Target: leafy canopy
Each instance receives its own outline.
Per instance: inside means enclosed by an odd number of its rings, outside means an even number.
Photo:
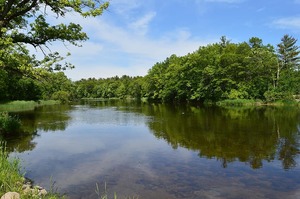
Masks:
[[[6,70],[17,71],[22,74],[24,73],[24,68],[30,71],[33,67],[40,66],[44,66],[48,71],[64,69],[71,66],[71,65],[67,63],[63,66],[56,64],[64,58],[56,52],[52,52],[47,55],[45,51],[51,43],[55,41],[68,42],[76,46],[80,46],[78,42],[87,40],[88,36],[82,31],[82,27],[78,24],[72,23],[66,24],[62,23],[54,25],[47,22],[47,14],[51,13],[55,13],[57,18],[64,17],[67,13],[72,12],[78,13],[83,17],[95,17],[101,15],[105,9],[109,7],[109,2],[104,2],[100,0],[0,0],[0,65],[1,69]],[[30,55],[25,44],[29,44],[36,48],[40,49],[45,55],[45,59],[37,61],[34,56]]]

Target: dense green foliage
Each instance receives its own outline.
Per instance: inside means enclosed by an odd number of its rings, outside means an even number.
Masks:
[[[276,71],[278,63],[278,59],[273,47],[270,45],[263,45],[261,40],[257,38],[251,38],[248,43],[245,42],[236,44],[228,41],[213,44],[201,47],[195,52],[182,57],[178,57],[173,55],[162,63],[158,63],[151,69],[146,77],[149,86],[147,89],[147,97],[151,99],[167,101],[173,100],[180,101],[218,101],[228,99],[265,99],[265,92],[275,92],[285,90],[281,88],[284,87],[291,82],[289,81],[276,85]],[[297,70],[285,69],[297,78],[300,76]]]
[[[52,52],[48,46],[55,41],[66,42],[77,46],[81,46],[79,42],[87,40],[88,36],[82,31],[82,27],[78,24],[72,23],[67,24],[61,23],[57,20],[59,24],[52,24],[56,21],[49,22],[49,13],[56,15],[57,19],[63,17],[69,13],[77,13],[83,17],[95,17],[101,15],[104,10],[108,7],[109,3],[101,0],[75,0],[77,1],[62,0],[58,1],[54,0],[0,0],[0,100],[37,100],[43,98],[48,97],[56,92],[51,88],[49,92],[44,90],[45,84],[45,78],[47,82],[50,76],[56,76],[50,73],[56,70],[63,70],[74,66],[69,63],[62,63],[63,57],[57,52]],[[28,49],[29,45],[33,46],[36,50],[40,50],[45,56],[41,59],[37,59],[35,55],[32,55]],[[54,97],[57,98],[57,93]],[[56,83],[55,80],[52,84]]]
[[[20,128],[21,124],[20,120],[14,116],[9,115],[7,112],[3,112],[1,113],[0,114],[0,133],[10,133],[16,131]]]
[[[213,102],[225,100],[236,100],[240,99],[256,101],[261,100],[268,102],[273,102],[279,100],[293,100],[293,95],[298,95],[300,92],[300,72],[298,69],[300,56],[298,56],[300,52],[296,44],[297,40],[290,36],[285,35],[280,43],[277,50],[270,44],[264,45],[261,39],[256,37],[250,38],[248,42],[237,43],[233,43],[222,37],[220,42],[201,47],[196,51],[180,57],[173,55],[167,58],[165,61],[157,63],[149,70],[148,74],[144,77],[131,78],[126,76],[103,79],[82,79],[76,83],[76,95],[80,98],[107,98],[116,97],[123,98],[127,96],[132,97],[142,97],[152,101],[177,102],[195,101],[206,102]]]
[[[118,76],[110,78],[102,79],[94,79],[96,78],[85,79],[75,82],[76,92],[76,98],[119,98],[123,99],[128,98],[136,98],[140,99],[142,95],[142,91],[143,77],[130,77],[125,75],[120,78]]]
[[[285,35],[279,44],[277,49],[270,45],[264,45],[261,39],[254,37],[247,42],[237,43],[233,43],[222,37],[220,42],[201,47],[196,51],[180,57],[175,55],[170,56],[163,61],[155,64],[144,77],[131,77],[127,76],[95,79],[96,78],[82,79],[73,83],[63,72],[45,72],[37,78],[21,75],[11,75],[8,71],[0,70],[0,80],[2,83],[0,87],[0,100],[31,100],[50,99],[59,100],[64,103],[74,99],[89,98],[119,98],[123,99],[127,98],[146,99],[150,101],[177,102],[197,101],[198,102],[212,102],[234,100],[239,103],[246,102],[264,101],[268,103],[276,101],[293,101],[295,96],[299,95],[300,91],[299,50],[295,43],[297,40],[290,36]]]

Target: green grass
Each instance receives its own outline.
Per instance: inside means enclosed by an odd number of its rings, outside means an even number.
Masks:
[[[22,188],[24,184],[25,180],[24,176],[20,173],[20,163],[19,159],[15,158],[9,158],[5,143],[4,142],[0,142],[0,197],[6,193],[9,192],[15,192],[20,193],[22,199],[32,199],[36,198],[37,199],[42,198],[53,199],[64,198],[54,193],[49,193],[45,196],[42,197],[35,194],[28,194],[23,193]]]
[[[7,192],[11,191],[12,192],[20,192],[22,189],[22,184],[24,180],[24,179],[21,174],[20,176],[19,169],[19,161],[18,159],[14,159],[9,161],[8,156],[8,154],[6,150],[6,146],[2,141],[0,144],[0,196],[1,196]]]
[[[225,100],[217,102],[217,105],[222,107],[227,106],[234,107],[251,106],[255,106],[260,105],[263,103],[260,101],[258,101],[246,99],[227,99],[229,100]]]
[[[300,102],[298,102],[295,100],[278,100],[274,102],[264,102],[260,100],[258,102],[258,100],[240,99],[228,99],[226,100],[220,101],[216,103],[218,106],[225,107],[240,107],[259,106],[263,106],[261,105],[268,106],[300,106]]]
[[[294,101],[292,100],[278,100],[272,103],[270,103],[271,105],[278,106],[299,106],[300,104],[300,103],[295,100]]]
[[[24,111],[26,111],[35,110],[33,109],[39,106],[60,104],[58,103],[61,103],[59,101],[51,100],[45,100],[47,101],[42,100],[40,101],[16,101],[4,102],[0,103],[0,111],[15,112]]]

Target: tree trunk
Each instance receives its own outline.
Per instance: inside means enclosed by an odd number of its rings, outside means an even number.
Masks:
[[[278,86],[280,75],[280,67],[278,64],[276,78],[274,88],[276,89]]]

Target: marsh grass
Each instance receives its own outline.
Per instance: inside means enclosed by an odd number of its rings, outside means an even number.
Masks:
[[[47,105],[53,105],[58,104],[61,102],[54,100],[48,100],[44,101],[42,100],[40,101],[16,101],[4,102],[0,103],[0,111],[15,112],[24,111],[28,111],[33,110],[37,107]]]
[[[232,107],[236,107],[249,106],[253,106],[260,105],[263,103],[260,101],[258,101],[246,99],[227,99],[229,100],[225,100],[217,102],[217,105],[223,107],[229,106]]]

